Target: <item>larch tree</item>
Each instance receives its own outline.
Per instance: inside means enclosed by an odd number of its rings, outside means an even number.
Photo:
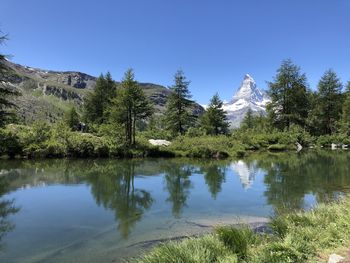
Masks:
[[[176,72],[174,77],[175,83],[171,88],[173,92],[170,95],[167,102],[165,116],[165,121],[167,129],[174,134],[179,134],[183,135],[187,130],[194,122],[195,118],[190,112],[190,108],[193,103],[190,99],[191,99],[191,95],[188,87],[191,82],[187,81],[183,71],[180,70]]]
[[[11,109],[11,108],[15,108],[16,106],[10,99],[10,97],[16,96],[20,94],[19,92],[10,88],[6,83],[6,77],[7,68],[5,64],[6,62],[6,57],[5,55],[0,53],[0,127],[2,127],[8,123],[9,123],[15,119],[15,114]],[[0,38],[0,44],[2,44],[7,40],[7,36],[5,35],[1,35]]]
[[[305,74],[302,74],[299,67],[293,64],[291,60],[284,60],[278,70],[273,82],[268,82],[269,90],[269,94],[271,98],[271,103],[268,104],[267,109],[270,120],[273,126],[281,130],[288,130],[291,125],[294,124],[305,127],[309,109],[309,94],[307,80]]]
[[[254,126],[254,118],[252,109],[249,107],[248,111],[246,113],[242,122],[241,127],[244,129],[252,129]]]
[[[153,113],[153,106],[147,98],[144,93],[142,89],[134,78],[134,74],[132,68],[126,71],[123,79],[120,84],[117,90],[117,95],[112,101],[109,112],[110,114],[110,122],[115,123],[124,127],[125,142],[128,146],[136,144],[136,128],[137,121],[145,120],[150,117]]]
[[[342,112],[340,124],[340,131],[345,134],[350,135],[350,80],[347,85],[347,89],[345,95],[345,99],[342,106]]]
[[[102,73],[98,78],[93,92],[88,95],[85,101],[85,107],[84,116],[87,122],[97,124],[101,124],[105,122],[108,118],[107,114],[109,114],[107,110],[111,104],[111,100],[116,96],[116,85],[112,78],[110,73],[108,71],[105,77]]]
[[[331,134],[337,132],[337,124],[340,119],[341,115],[343,98],[342,93],[342,84],[334,71],[330,69],[326,71],[319,81],[318,86],[316,105],[315,104],[317,117],[319,124],[319,128],[320,134]]]
[[[72,106],[71,109],[66,112],[64,118],[65,123],[72,129],[70,130],[76,131],[78,130],[80,121],[80,117],[76,110],[74,106]]]
[[[205,130],[207,134],[213,135],[226,134],[228,133],[229,123],[228,121],[226,112],[222,109],[223,103],[218,94],[216,93],[211,99],[208,107],[201,120],[201,125]]]

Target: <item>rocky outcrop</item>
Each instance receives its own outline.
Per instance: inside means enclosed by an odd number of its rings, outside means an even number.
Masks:
[[[55,121],[63,117],[64,111],[71,106],[73,102],[78,109],[84,103],[84,97],[92,91],[96,83],[97,78],[77,71],[66,71],[62,72],[58,71],[46,70],[25,66],[7,61],[4,64],[6,69],[0,77],[0,82],[6,83],[10,87],[19,91],[23,95],[17,98],[14,98],[20,118],[25,122],[31,122],[34,120],[44,120]],[[156,114],[162,114],[165,110],[167,101],[169,96],[173,91],[163,86],[151,83],[139,83],[146,95],[153,103],[156,110]],[[204,114],[204,108],[195,102],[192,108],[192,112],[198,116]]]
[[[94,86],[96,82],[96,78],[80,72],[63,72],[57,74],[57,77],[56,82],[64,84],[75,88],[82,89],[93,89]]]
[[[57,97],[65,101],[72,100],[76,101],[78,104],[82,104],[83,100],[83,97],[79,94],[73,91],[69,91],[63,88],[51,85],[43,84],[42,91],[43,89],[43,94],[48,95],[52,95]]]

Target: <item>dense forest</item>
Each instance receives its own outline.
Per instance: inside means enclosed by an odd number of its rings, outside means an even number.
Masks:
[[[306,75],[289,59],[282,62],[275,75],[268,84],[268,92],[272,102],[267,105],[267,115],[258,115],[249,109],[239,129],[231,129],[225,112],[222,108],[223,103],[218,94],[214,94],[207,109],[201,116],[195,115],[191,109],[194,102],[189,88],[190,84],[182,70],[176,72],[164,114],[155,111],[153,105],[139,85],[132,69],[128,69],[120,82],[116,82],[109,72],[99,75],[93,92],[86,96],[81,109],[71,108],[60,121],[52,124],[47,122],[36,122],[31,125],[25,125],[16,118],[16,106],[9,98],[22,95],[5,82],[0,83],[0,155],[12,157],[109,157],[181,156],[196,157],[213,157],[244,156],[248,151],[264,150],[277,151],[295,149],[296,142],[307,147],[329,147],[332,143],[345,145],[350,144],[350,81],[345,87],[332,69],[327,70],[319,81],[316,89],[310,89]],[[172,142],[169,147],[153,146],[147,141],[150,139],[165,139]],[[0,54],[0,74],[5,75],[5,55]],[[8,39],[3,34],[0,38],[1,44]]]

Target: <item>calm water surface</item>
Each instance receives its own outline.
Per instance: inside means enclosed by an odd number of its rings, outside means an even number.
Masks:
[[[293,211],[297,209],[310,208],[318,202],[332,201],[350,190],[350,153],[321,151],[298,154],[258,154],[243,160],[231,161],[200,161],[185,159],[113,160],[58,160],[36,161],[12,161],[0,160],[0,262],[118,262],[122,259],[139,253],[159,241],[189,235],[208,232],[213,225],[243,222],[257,223],[266,221],[268,217],[277,211]]]

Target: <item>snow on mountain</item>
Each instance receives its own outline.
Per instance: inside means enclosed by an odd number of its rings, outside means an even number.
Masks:
[[[262,91],[258,88],[254,79],[248,74],[246,74],[239,89],[234,95],[230,102],[223,105],[223,109],[227,112],[227,115],[232,127],[238,127],[244,118],[245,115],[250,107],[255,114],[266,114],[266,105],[270,100],[266,93]]]

